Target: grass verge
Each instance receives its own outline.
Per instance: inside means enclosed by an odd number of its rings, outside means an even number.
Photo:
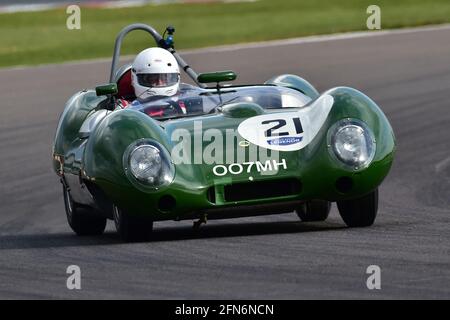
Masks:
[[[115,37],[124,26],[137,22],[150,24],[162,32],[169,23],[176,27],[175,40],[177,49],[191,48],[312,35],[361,30],[366,30],[367,8],[374,0],[287,0],[281,1],[262,0],[254,2],[232,3],[220,3],[149,5],[142,7],[114,9],[82,8],[81,15],[81,30],[67,30],[66,25],[67,14],[64,9],[36,12],[0,14],[0,67],[19,65],[30,65],[111,56]],[[376,2],[381,9],[381,23],[383,29],[435,24],[450,22],[450,1],[446,0],[423,1],[419,0],[381,0]],[[134,33],[127,37],[122,54],[133,54],[146,47],[153,45],[143,33]]]

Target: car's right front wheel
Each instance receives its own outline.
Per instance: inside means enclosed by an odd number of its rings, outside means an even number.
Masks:
[[[127,242],[133,242],[144,241],[149,240],[152,232],[153,226],[153,221],[147,217],[137,216],[129,214],[128,212],[114,205],[113,208],[113,216],[116,228],[117,231],[123,240]]]
[[[376,189],[368,194],[362,197],[354,199],[349,200],[337,201],[337,206],[340,214],[342,218],[348,227],[364,227],[372,225],[374,222],[377,214],[378,208],[378,189]]]

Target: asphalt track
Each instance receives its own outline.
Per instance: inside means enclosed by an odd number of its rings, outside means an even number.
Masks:
[[[107,234],[99,237],[79,238],[72,233],[65,220],[60,184],[51,169],[51,144],[58,119],[66,99],[74,92],[107,81],[110,62],[95,62],[0,70],[0,298],[115,298],[224,299],[379,298],[450,298],[450,29],[437,30],[320,42],[240,49],[229,51],[186,54],[186,58],[197,71],[233,69],[239,73],[239,83],[262,82],[275,74],[294,73],[307,78],[321,91],[337,85],[351,86],[363,91],[379,103],[393,125],[398,143],[398,150],[392,171],[381,187],[379,216],[373,228],[347,229],[334,207],[327,223],[300,223],[294,213],[252,218],[211,221],[198,232],[193,231],[189,221],[156,223],[154,239],[148,243],[122,244],[109,221]],[[66,267],[73,264],[80,266],[82,275],[82,290],[71,291],[66,288]],[[366,286],[366,268],[370,265],[381,266],[382,290],[368,290]]]

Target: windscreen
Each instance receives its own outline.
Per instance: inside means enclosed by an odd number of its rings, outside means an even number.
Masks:
[[[134,102],[132,107],[141,111],[156,119],[163,120],[181,117],[194,116],[202,115],[215,112],[220,107],[233,103],[246,102],[255,103],[266,109],[293,108],[301,107],[308,103],[311,99],[300,92],[293,89],[273,86],[229,87],[221,88],[219,92],[215,89],[203,89],[185,85],[178,95],[170,97],[152,97],[151,99],[135,104]]]

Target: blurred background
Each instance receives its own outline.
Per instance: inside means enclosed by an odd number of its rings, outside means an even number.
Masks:
[[[140,22],[153,25],[161,34],[169,23],[176,27],[175,40],[177,49],[192,48],[304,36],[361,30],[367,30],[366,21],[369,15],[366,11],[368,6],[373,4],[374,0],[286,0],[282,1],[262,0],[231,0],[225,1],[203,0],[87,0],[77,1],[55,0],[1,0],[0,5],[0,67],[19,65],[32,65],[111,56],[114,38],[121,28],[131,23]],[[446,0],[423,1],[419,0],[402,0],[398,1],[381,0],[375,2],[381,9],[381,28],[386,29],[445,23],[450,21],[450,1]],[[147,46],[145,34],[135,33],[128,37],[124,49],[124,54],[133,54]],[[81,8],[81,29],[69,30],[66,25],[69,15],[66,11],[69,4],[78,4]]]

